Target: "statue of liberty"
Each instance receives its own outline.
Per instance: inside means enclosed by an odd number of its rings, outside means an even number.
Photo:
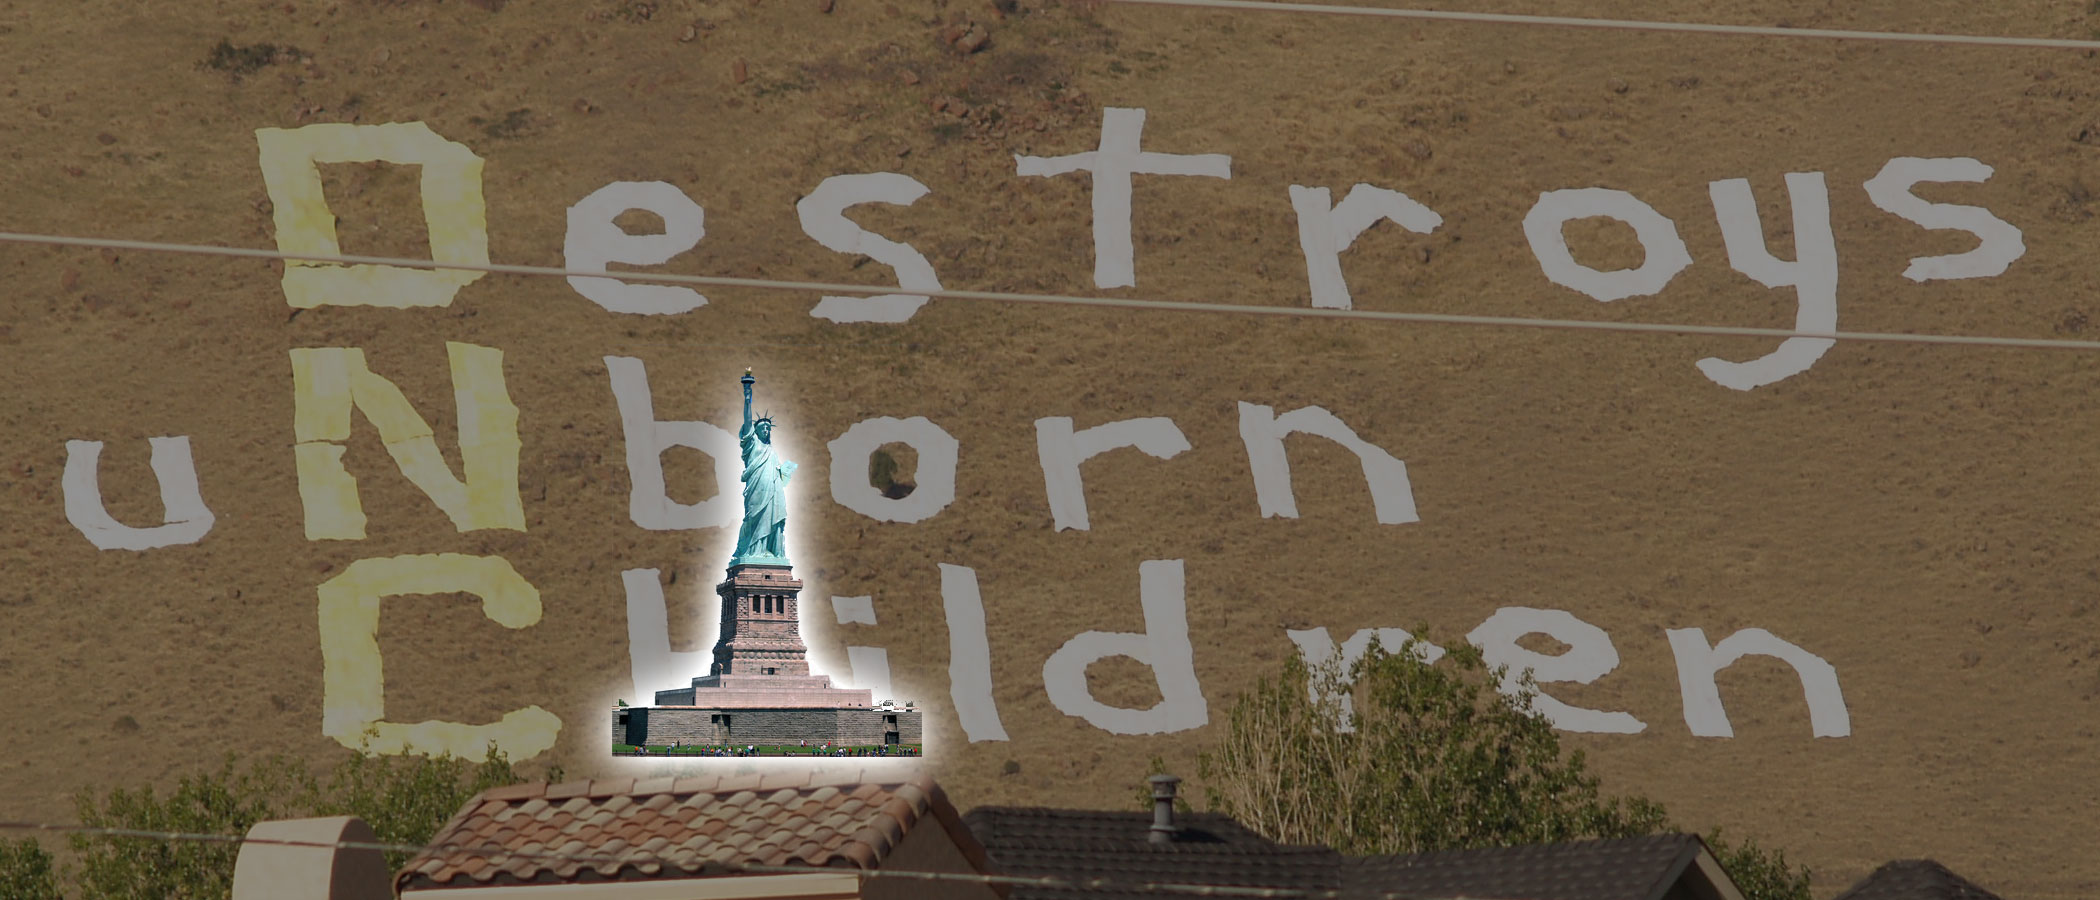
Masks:
[[[742,379],[744,402],[743,420],[739,435],[743,465],[743,515],[736,547],[729,565],[749,563],[787,565],[785,545],[786,502],[785,487],[798,464],[781,458],[772,443],[774,424],[770,416],[752,417],[752,390],[756,379],[748,368]]]

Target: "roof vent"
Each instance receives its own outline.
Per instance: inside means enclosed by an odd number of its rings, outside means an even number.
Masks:
[[[1152,776],[1147,780],[1151,783],[1154,803],[1154,819],[1149,831],[1149,842],[1156,845],[1172,843],[1178,828],[1174,821],[1174,809],[1179,778],[1172,775],[1161,774]]]

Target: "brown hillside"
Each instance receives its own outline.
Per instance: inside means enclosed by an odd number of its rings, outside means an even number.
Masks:
[[[1813,865],[1826,895],[1893,858],[1931,857],[2009,897],[2062,900],[2100,895],[2090,830],[2100,745],[2100,560],[2090,459],[2100,376],[2093,353],[1841,343],[1804,374],[1745,393],[1714,385],[1694,362],[1762,356],[1776,339],[1623,335],[934,301],[905,324],[836,324],[809,316],[816,295],[724,287],[682,316],[609,313],[554,278],[488,275],[443,308],[289,307],[275,262],[0,244],[0,426],[0,819],[71,820],[76,789],[173,780],[232,750],[334,758],[347,751],[324,734],[317,586],[360,559],[438,552],[502,556],[541,594],[538,625],[505,629],[464,596],[388,599],[379,628],[389,720],[484,722],[533,704],[563,719],[556,758],[576,777],[619,770],[605,752],[606,706],[631,697],[622,569],[664,569],[678,650],[704,642],[730,534],[646,531],[629,522],[624,440],[603,357],[645,360],[659,418],[736,423],[736,375],[753,366],[796,474],[792,539],[816,659],[837,669],[847,644],[887,647],[896,683],[931,711],[929,767],[959,804],[1125,805],[1150,756],[1190,774],[1234,697],[1293,651],[1285,629],[1429,626],[1448,642],[1509,605],[1565,610],[1609,632],[1622,664],[1595,684],[1547,686],[1562,701],[1639,716],[1640,735],[1574,735],[1615,789],[1652,794],[1691,827],[1720,823]],[[1444,217],[1430,236],[1380,224],[1341,257],[1357,309],[1790,327],[1796,299],[1731,270],[1706,185],[1749,178],[1775,255],[1792,258],[1785,173],[1825,173],[1840,264],[1839,324],[1852,330],[2091,338],[2098,72],[2091,52],[1577,30],[1003,0],[824,0],[176,2],[18,0],[0,5],[0,230],[274,247],[255,129],[419,121],[483,157],[490,255],[496,262],[561,266],[567,207],[611,181],[670,181],[706,209],[706,238],[662,272],[882,284],[894,276],[805,237],[794,204],[831,174],[901,172],[931,188],[915,205],[856,207],[856,222],[925,253],[948,288],[1304,307],[1311,301],[1288,187],[1370,184],[1405,192]],[[417,406],[459,471],[445,341],[497,348],[519,418],[525,531],[460,531],[396,469],[361,415],[345,456],[370,520],[365,541],[306,541],[294,455],[291,348],[356,347]],[[1171,735],[1117,736],[1059,712],[1044,693],[1043,660],[1082,630],[1138,631],[1138,563],[1185,559],[1189,628],[1212,725]],[[1659,294],[1601,304],[1544,278],[1521,224],[1543,190],[1626,189],[1674,220],[1695,262]],[[2100,21],[2082,2],[1466,2],[1479,10],[1771,25],[2093,38]],[[1093,150],[1105,107],[1145,108],[1147,151],[1231,154],[1232,178],[1136,177],[1136,287],[1095,289],[1088,176],[1016,177],[1014,157]],[[961,442],[956,501],[923,523],[878,523],[831,501],[826,441],[875,416],[929,417]],[[2023,230],[2027,253],[1998,278],[1917,283],[1900,276],[1910,258],[1967,251],[1967,234],[1925,230],[1873,206],[1861,185],[1895,156],[1976,158],[1996,169],[1988,183],[1920,185],[1927,200],[1982,205]],[[1665,628],[1767,629],[1835,665],[1852,721],[1849,738],[1812,738],[1797,679],[1776,659],[1749,658],[1719,677],[1735,737],[1691,737]],[[1290,443],[1299,519],[1262,517],[1237,423],[1240,401],[1288,410],[1317,404],[1407,463],[1420,523],[1378,525],[1354,455],[1317,437]],[[146,437],[187,434],[215,527],[199,544],[99,551],[67,522],[61,486],[68,440],[103,440],[102,494],[120,522],[161,521]],[[1164,463],[1124,449],[1086,464],[1092,530],[1052,532],[1033,422],[1172,416],[1193,448]],[[974,567],[983,591],[1004,742],[966,742],[950,711],[941,563]],[[345,253],[427,256],[411,169],[348,163],[322,167]],[[1577,259],[1602,270],[1641,262],[1631,230],[1592,219],[1566,230]],[[1090,671],[1102,702],[1142,708],[1159,697],[1145,668],[1118,658]],[[706,456],[666,454],[672,497],[695,502],[712,491]],[[836,626],[822,599],[872,595],[879,624]]]

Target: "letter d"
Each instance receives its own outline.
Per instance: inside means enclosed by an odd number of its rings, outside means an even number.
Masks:
[[[1145,622],[1145,633],[1083,632],[1067,642],[1047,659],[1043,671],[1048,697],[1061,712],[1084,719],[1099,728],[1117,734],[1154,734],[1190,730],[1208,724],[1207,707],[1193,665],[1193,651],[1188,634],[1184,593],[1185,582],[1183,560],[1150,560],[1140,564],[1140,593]],[[1163,700],[1150,709],[1140,710],[1111,707],[1097,701],[1088,690],[1085,670],[1096,661],[1120,654],[1151,667]]]

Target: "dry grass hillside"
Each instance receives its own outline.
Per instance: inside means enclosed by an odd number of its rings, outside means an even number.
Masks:
[[[643,530],[629,521],[624,440],[603,357],[645,360],[659,417],[734,424],[737,374],[754,366],[796,475],[793,540],[817,659],[838,666],[847,644],[887,647],[896,681],[932,711],[930,767],[959,803],[1123,805],[1152,755],[1190,773],[1234,697],[1292,652],[1285,629],[1428,626],[1453,641],[1503,606],[1563,609],[1608,632],[1622,663],[1594,684],[1548,686],[1564,702],[1633,713],[1644,733],[1574,736],[1616,790],[1650,793],[1695,828],[1719,822],[1814,865],[1826,895],[1892,858],[1929,856],[2009,897],[2062,900],[2100,895],[2091,828],[2100,740],[2100,561],[2091,460],[2100,356],[2084,352],[1841,343],[1804,374],[1745,393],[1713,384],[1693,364],[1769,353],[1773,338],[1622,335],[936,301],[903,324],[837,324],[810,316],[814,294],[725,287],[682,316],[609,313],[555,278],[485,276],[443,308],[289,307],[275,262],[0,244],[0,572],[0,819],[67,820],[80,787],[169,782],[231,750],[333,758],[347,751],[325,735],[317,586],[359,559],[434,552],[502,556],[540,592],[542,620],[509,630],[458,595],[389,599],[379,627],[389,720],[485,722],[532,704],[564,720],[554,758],[576,775],[605,771],[605,708],[630,692],[622,569],[663,569],[678,649],[704,642],[729,534]],[[706,238],[662,272],[879,284],[893,274],[805,237],[795,203],[831,174],[896,171],[931,189],[915,205],[856,207],[865,228],[923,251],[947,288],[1305,307],[1310,301],[1290,185],[1400,189],[1444,218],[1428,236],[1379,224],[1341,257],[1357,309],[1790,327],[1796,299],[1731,270],[1706,185],[1749,178],[1775,256],[1793,258],[1783,175],[1824,172],[1840,264],[1839,324],[1850,330],[2091,337],[2100,73],[2090,52],[1408,22],[1029,0],[361,0],[269,2],[0,0],[0,230],[274,247],[255,129],[419,121],[483,157],[490,256],[498,262],[561,265],[567,207],[611,181],[669,181],[706,208]],[[355,347],[414,402],[458,471],[446,341],[498,348],[519,423],[525,531],[460,531],[394,467],[362,417],[345,452],[371,521],[364,541],[306,541],[294,458],[292,348]],[[1141,629],[1136,569],[1149,559],[1185,559],[1189,627],[1212,725],[1185,733],[1118,737],[1056,710],[1043,689],[1043,660],[1076,633]],[[1695,262],[1659,294],[1601,304],[1544,278],[1521,225],[1540,192],[1589,186],[1629,190],[1675,221]],[[1455,0],[1467,9],[1671,20],[2093,38],[2100,18],[2083,0],[1784,2]],[[1095,289],[1088,176],[1016,177],[1014,157],[1093,150],[1106,107],[1145,108],[1147,151],[1231,154],[1231,178],[1135,177],[1136,287]],[[878,523],[830,500],[827,441],[875,416],[928,417],[961,442],[955,502],[922,523]],[[1967,234],[1925,230],[1873,206],[1861,185],[1896,156],[1976,158],[1996,169],[1988,183],[1921,185],[1927,200],[1983,205],[2022,230],[2028,252],[2000,277],[1916,283],[1900,276],[1910,258],[1968,250]],[[1792,669],[1750,657],[1719,677],[1735,737],[1690,736],[1666,628],[1767,629],[1835,665],[1852,721],[1849,738],[1814,738]],[[1235,410],[1241,401],[1287,410],[1316,404],[1407,463],[1421,522],[1378,525],[1354,456],[1317,437],[1291,441],[1298,519],[1261,516]],[[161,521],[146,437],[187,434],[215,528],[196,545],[99,551],[67,522],[61,484],[68,440],[103,440],[101,490],[118,521]],[[1167,462],[1120,450],[1086,464],[1091,531],[1052,531],[1033,422],[1171,416],[1192,448]],[[1010,740],[967,743],[949,710],[940,563],[975,568],[986,607],[995,697]],[[322,167],[344,253],[425,256],[414,170],[380,163]],[[1641,262],[1630,228],[1591,219],[1566,229],[1575,258],[1602,270]],[[1102,702],[1143,708],[1159,697],[1145,668],[1118,658],[1089,672]],[[713,490],[708,457],[677,450],[664,456],[672,497],[695,502]],[[821,600],[872,595],[879,624],[836,626]]]

